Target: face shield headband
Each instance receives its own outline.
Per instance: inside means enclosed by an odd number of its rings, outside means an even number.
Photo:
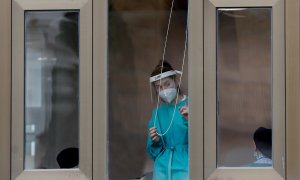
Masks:
[[[172,76],[178,74],[182,74],[182,72],[180,71],[174,70],[170,70],[172,71],[168,71],[154,76],[150,77],[149,82],[150,80],[150,83],[157,81],[166,77]]]

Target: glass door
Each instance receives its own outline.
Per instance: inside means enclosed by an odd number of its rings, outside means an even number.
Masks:
[[[11,179],[52,179],[56,178],[61,179],[71,178],[76,179],[92,179],[92,71],[92,1],[42,1],[38,2],[30,1],[12,1],[12,108],[11,112],[12,116],[11,169]]]
[[[286,159],[285,146],[285,81],[284,30],[284,1],[276,1],[262,3],[256,0],[249,3],[244,3],[240,1],[223,2],[215,1],[204,1],[204,137],[204,163],[205,169],[203,178],[211,178],[219,176],[237,177],[244,176],[248,179],[255,179],[258,174],[279,179],[285,179],[285,163]]]

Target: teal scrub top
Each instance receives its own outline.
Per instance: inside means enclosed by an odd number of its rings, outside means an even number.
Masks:
[[[149,155],[154,161],[153,180],[189,180],[189,169],[188,140],[188,121],[183,117],[179,111],[179,107],[186,106],[187,97],[185,99],[177,104],[174,119],[172,125],[167,134],[160,138],[159,142],[153,142],[148,133],[147,147],[147,151]],[[156,121],[156,126],[158,133],[163,134],[167,129],[171,121],[175,106],[176,105],[170,104],[161,104],[158,108],[157,120]],[[148,125],[148,129],[154,126],[155,117],[156,109],[154,109],[152,113],[152,117]]]

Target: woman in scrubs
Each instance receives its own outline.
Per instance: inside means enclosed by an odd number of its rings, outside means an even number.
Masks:
[[[173,70],[170,64],[164,61],[163,66],[161,60],[151,74],[150,81],[152,88],[159,97],[158,101],[161,102],[152,112],[152,116],[148,124],[149,132],[147,143],[147,151],[149,155],[154,161],[154,165],[153,180],[188,180],[189,170],[188,163],[189,165],[188,144],[188,100],[187,96],[183,94],[176,79],[176,75],[181,72]]]

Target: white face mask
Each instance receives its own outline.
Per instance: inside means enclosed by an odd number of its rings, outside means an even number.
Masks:
[[[167,88],[169,89],[165,89],[159,92],[160,99],[161,97],[165,102],[170,103],[173,101],[177,94],[177,92],[176,88]]]

